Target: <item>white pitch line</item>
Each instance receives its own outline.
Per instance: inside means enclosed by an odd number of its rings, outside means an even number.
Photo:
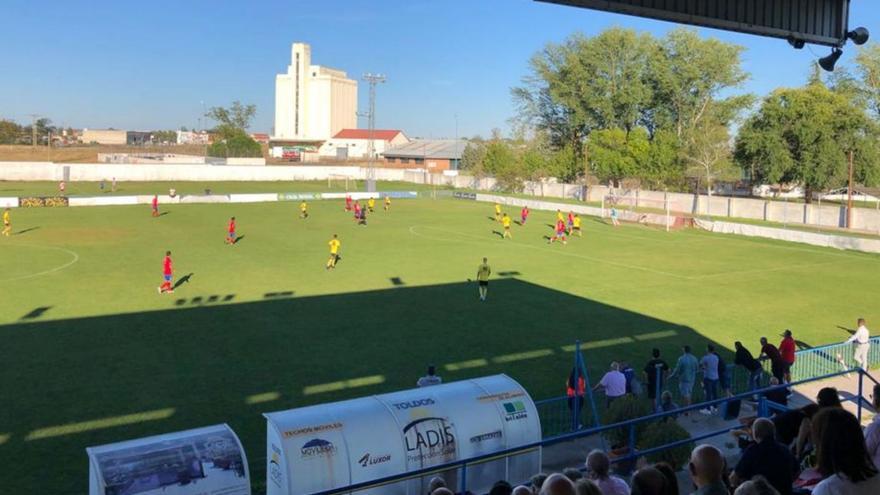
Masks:
[[[735,275],[759,274],[763,273],[772,272],[801,269],[806,268],[813,268],[821,266],[833,265],[851,262],[856,260],[833,260],[835,261],[822,262],[807,264],[799,264],[787,265],[773,268],[755,269],[748,270],[732,271],[694,276],[688,277],[692,280],[702,280],[717,277],[725,277]]]
[[[0,282],[7,282],[28,279],[50,274],[63,270],[69,267],[79,261],[79,256],[76,252],[63,248],[51,246],[43,246],[31,245],[17,244],[13,246],[47,249],[52,249],[64,252],[72,256],[73,259],[63,265],[37,273],[4,279],[0,279]]]

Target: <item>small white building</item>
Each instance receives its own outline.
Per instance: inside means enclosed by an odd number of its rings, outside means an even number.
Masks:
[[[319,149],[320,156],[336,158],[341,160],[350,159],[368,158],[371,134],[368,129],[343,129],[325,142]],[[381,157],[386,149],[407,144],[411,140],[400,130],[383,130],[373,129],[372,134],[375,156]]]
[[[177,130],[177,144],[209,144],[209,136],[207,132],[185,131]]]

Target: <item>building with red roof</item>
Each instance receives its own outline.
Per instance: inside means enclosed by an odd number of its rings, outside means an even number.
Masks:
[[[369,129],[342,129],[320,147],[319,152],[320,156],[328,158],[335,158],[340,160],[369,158],[369,145],[372,137],[375,156],[381,157],[386,149],[406,144],[411,141],[402,130],[373,129],[372,134]]]

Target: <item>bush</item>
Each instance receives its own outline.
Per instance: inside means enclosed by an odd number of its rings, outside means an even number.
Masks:
[[[215,142],[208,147],[208,155],[215,157],[226,157],[257,158],[262,157],[262,149],[259,143],[254,140],[243,131],[236,131],[228,133],[231,134],[221,141]]]
[[[613,424],[631,420],[650,415],[653,411],[649,401],[643,400],[631,395],[627,395],[614,401],[606,412],[605,419],[606,424]],[[613,447],[628,445],[630,438],[630,426],[607,430],[605,434]],[[635,436],[637,443],[644,433],[649,425],[647,422],[635,424]]]
[[[641,438],[640,436],[639,445],[639,449],[647,449],[691,438],[690,433],[677,423],[673,421],[653,422]],[[692,450],[694,446],[692,442],[676,447],[652,454],[647,456],[650,463],[665,462],[669,464],[676,470],[681,469],[689,459]]]

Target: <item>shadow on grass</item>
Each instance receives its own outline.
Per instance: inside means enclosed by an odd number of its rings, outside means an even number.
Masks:
[[[25,229],[21,230],[15,233],[16,236],[21,235],[40,229],[39,225]]]
[[[176,289],[190,281],[194,274],[194,273],[191,272],[177,280],[172,289]]]
[[[265,412],[411,388],[427,363],[436,363],[445,382],[505,372],[524,385],[535,399],[564,395],[564,382],[573,364],[574,354],[566,347],[581,339],[592,382],[597,382],[612,360],[631,362],[640,371],[655,346],[672,365],[683,342],[701,351],[710,341],[691,328],[512,278],[493,279],[487,302],[479,302],[476,283],[391,287],[387,289],[309,297],[273,297],[253,302],[188,305],[166,310],[59,320],[23,322],[0,327],[2,333],[0,387],[0,433],[11,435],[0,449],[8,493],[27,493],[39,485],[42,493],[67,494],[87,492],[88,477],[84,447],[225,422],[238,433],[246,449],[256,492],[265,490]],[[175,408],[170,418],[26,441],[27,434],[35,429],[164,409]],[[382,384],[305,395],[305,387],[377,375],[384,377]],[[247,396],[277,392],[280,398],[260,404],[246,403]],[[45,459],[53,459],[52,476],[45,476]],[[475,366],[445,366],[460,362],[481,363]],[[732,363],[733,355],[725,350],[725,360]]]
[[[238,236],[233,240],[232,244],[237,244],[244,239],[245,239],[245,236],[243,235],[239,236]]]

